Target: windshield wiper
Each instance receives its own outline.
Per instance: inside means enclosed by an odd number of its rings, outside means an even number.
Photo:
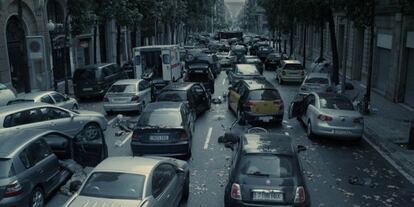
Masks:
[[[252,175],[257,176],[268,177],[271,175],[263,173],[260,172],[260,171],[256,171],[254,172],[246,174],[248,175]]]

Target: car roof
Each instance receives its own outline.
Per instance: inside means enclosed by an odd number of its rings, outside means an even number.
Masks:
[[[286,135],[273,133],[261,133],[259,134],[246,134],[242,137],[243,141],[242,142],[243,144],[242,149],[245,154],[254,154],[258,153],[267,154],[292,155],[296,154],[295,153],[292,143],[292,138]]]
[[[43,95],[49,94],[53,92],[56,92],[54,91],[38,91],[36,92],[32,92],[23,94],[19,94],[16,99],[21,99],[30,100],[35,99],[40,96],[45,96]]]
[[[154,102],[147,105],[145,111],[151,111],[168,110],[179,110],[181,107],[183,103],[181,102],[177,102],[163,101],[161,102]]]
[[[188,68],[191,69],[207,69],[209,68],[209,64],[207,63],[192,63],[188,65]]]
[[[142,79],[122,79],[124,80],[119,80],[114,83],[113,85],[128,84],[136,84],[142,81]]]
[[[325,78],[329,79],[330,77],[331,76],[327,73],[310,73],[307,78]]]
[[[191,88],[194,84],[195,84],[197,83],[189,82],[177,82],[173,83],[165,87],[163,90],[187,90]]]
[[[24,130],[15,130],[3,131],[0,135],[0,157],[3,158],[12,158],[20,149],[39,137],[45,134],[48,134],[53,132],[58,133],[60,132],[52,131],[46,131],[43,129],[26,129]]]
[[[153,168],[159,164],[162,160],[152,158],[142,157],[122,156],[118,156],[120,157],[108,157],[108,158],[104,160],[93,169],[93,172],[107,171],[114,172],[125,172],[144,175],[148,175],[152,172]]]
[[[257,70],[256,66],[255,66],[251,64],[237,64],[236,67],[240,70],[254,70],[258,71]]]
[[[0,114],[10,114],[15,112],[22,111],[26,109],[29,109],[35,107],[50,106],[54,106],[49,104],[40,102],[24,102],[22,103],[9,105],[1,107],[0,108]]]
[[[282,61],[286,64],[300,64],[302,63],[298,60],[284,60]]]
[[[270,82],[265,79],[246,79],[242,80],[249,89],[250,90],[267,89],[272,89],[276,90],[276,89]]]

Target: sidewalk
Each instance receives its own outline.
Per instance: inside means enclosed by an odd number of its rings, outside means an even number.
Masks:
[[[414,118],[414,111],[408,109],[400,104],[391,102],[372,90],[371,97],[371,105],[372,111],[370,115],[364,115],[364,139],[370,144],[396,168],[405,175],[404,175],[410,182],[414,183],[414,150],[406,150],[406,143],[408,143],[410,127],[410,123]],[[362,98],[365,93],[366,88],[357,81],[352,81],[355,89],[351,91],[347,91],[345,95],[349,97],[352,100],[357,95]],[[309,59],[306,64],[309,68],[312,62]],[[302,57],[297,56],[298,60],[302,61]]]

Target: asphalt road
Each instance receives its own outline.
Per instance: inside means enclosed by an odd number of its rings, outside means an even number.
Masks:
[[[414,185],[409,182],[382,157],[367,142],[363,141],[359,144],[333,141],[325,138],[318,138],[312,141],[307,138],[303,127],[296,119],[288,120],[285,111],[285,119],[281,126],[265,126],[269,131],[290,135],[297,144],[306,146],[307,150],[301,153],[300,157],[311,199],[312,206],[342,207],[377,206],[398,206],[405,207],[414,206]],[[227,102],[221,104],[213,105],[212,109],[197,119],[193,143],[193,156],[189,162],[191,166],[190,189],[190,196],[188,201],[180,206],[197,207],[223,207],[223,193],[228,177],[228,168],[232,151],[217,143],[217,138],[223,134],[224,130],[221,125],[228,127],[236,118],[227,108]],[[130,140],[127,135],[120,137],[113,136],[119,130],[110,128],[105,132],[110,156],[132,155],[129,145]],[[265,71],[265,77],[278,88],[287,107],[298,90],[298,85],[291,84],[279,86],[274,79],[274,72]],[[213,97],[221,96],[227,92],[228,85],[224,71],[216,80],[216,92]],[[81,104],[81,109],[98,111],[103,113],[102,104],[97,99]],[[48,206],[61,206],[67,198],[58,194],[49,201]],[[243,127],[237,125],[233,130],[246,131],[249,126]],[[136,119],[137,114],[126,114],[129,118]],[[355,182],[350,182],[351,177]],[[108,117],[109,121],[114,117]]]

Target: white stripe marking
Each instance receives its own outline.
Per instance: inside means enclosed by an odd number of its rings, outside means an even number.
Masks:
[[[109,121],[108,120],[108,125],[112,125],[112,123],[117,119],[116,115],[114,118]]]
[[[226,78],[224,78],[222,82],[222,85],[225,85]]]
[[[212,128],[210,127],[207,134],[206,140],[204,146],[204,150],[206,150],[207,149],[211,138],[212,132]]]
[[[119,140],[114,144],[118,147],[122,147],[127,141],[131,139],[132,135],[132,133],[129,133],[125,138],[125,139],[121,141],[122,140]]]

